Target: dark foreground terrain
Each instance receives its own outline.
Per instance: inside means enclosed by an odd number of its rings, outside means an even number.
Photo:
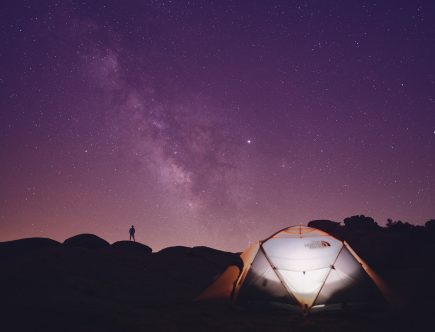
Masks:
[[[361,256],[380,274],[402,299],[403,307],[383,310],[351,310],[347,312],[315,314],[305,317],[294,313],[274,311],[251,311],[233,307],[225,303],[200,303],[192,300],[230,265],[242,265],[239,255],[203,247],[170,247],[153,254],[151,248],[141,244],[123,241],[110,244],[94,235],[81,235],[68,239],[62,244],[49,239],[33,238],[0,243],[1,272],[0,277],[0,326],[2,331],[414,331],[432,331],[435,311],[435,271],[434,236],[425,232],[378,232],[355,231],[336,235],[347,240]]]

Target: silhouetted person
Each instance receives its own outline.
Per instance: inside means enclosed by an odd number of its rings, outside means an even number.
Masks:
[[[133,225],[132,225],[129,231],[130,237],[129,239],[131,242],[132,238],[135,243],[135,229]]]

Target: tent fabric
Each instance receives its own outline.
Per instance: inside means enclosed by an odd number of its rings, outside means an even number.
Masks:
[[[229,266],[209,287],[198,296],[195,300],[199,301],[206,300],[226,300],[233,297],[233,294],[237,294],[249,270],[244,267],[249,266],[250,266],[257,253],[259,247],[259,243],[255,243],[247,248],[240,256],[242,260],[244,268],[241,272],[238,267],[234,265]]]
[[[244,265],[242,270],[227,269],[217,280],[198,297],[199,300],[217,298],[225,298],[230,300],[235,304],[285,304],[289,306],[297,306],[306,312],[314,307],[344,307],[353,303],[361,303],[377,301],[387,294],[385,284],[350,247],[346,242],[337,239],[325,232],[311,227],[303,226],[292,226],[279,231],[266,239],[251,246],[241,254]]]
[[[277,274],[274,268],[270,264],[263,250],[259,250],[250,268],[241,288],[238,293],[238,301],[242,302],[263,301],[270,301],[297,304]]]

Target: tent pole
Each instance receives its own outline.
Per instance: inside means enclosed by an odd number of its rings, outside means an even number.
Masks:
[[[334,266],[336,262],[344,247],[345,247],[344,242],[342,242],[342,246],[339,251],[328,272],[323,282],[321,287],[312,304],[313,305],[314,305],[322,290],[324,286],[326,281],[328,278],[330,274],[332,269],[335,268]]]
[[[277,277],[278,278],[290,297],[292,298],[302,306],[300,307],[303,307],[301,302],[293,296],[291,291],[287,286],[283,280],[281,275],[278,271],[274,265],[271,261],[263,248],[262,244],[261,244],[259,249],[261,250],[265,257],[268,262],[272,268],[272,269]]]

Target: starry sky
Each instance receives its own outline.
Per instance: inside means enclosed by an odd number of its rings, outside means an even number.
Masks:
[[[421,225],[435,216],[435,5],[434,1],[138,1],[81,1],[1,1],[0,13],[0,241],[32,236],[49,237],[60,241],[79,233],[94,233],[111,242],[128,238],[128,227],[135,224],[137,240],[157,249],[175,245],[195,246],[205,245],[225,250],[243,250],[249,243],[265,238],[283,227],[307,223],[311,219],[341,220],[355,214],[370,215],[382,226],[390,218]]]

